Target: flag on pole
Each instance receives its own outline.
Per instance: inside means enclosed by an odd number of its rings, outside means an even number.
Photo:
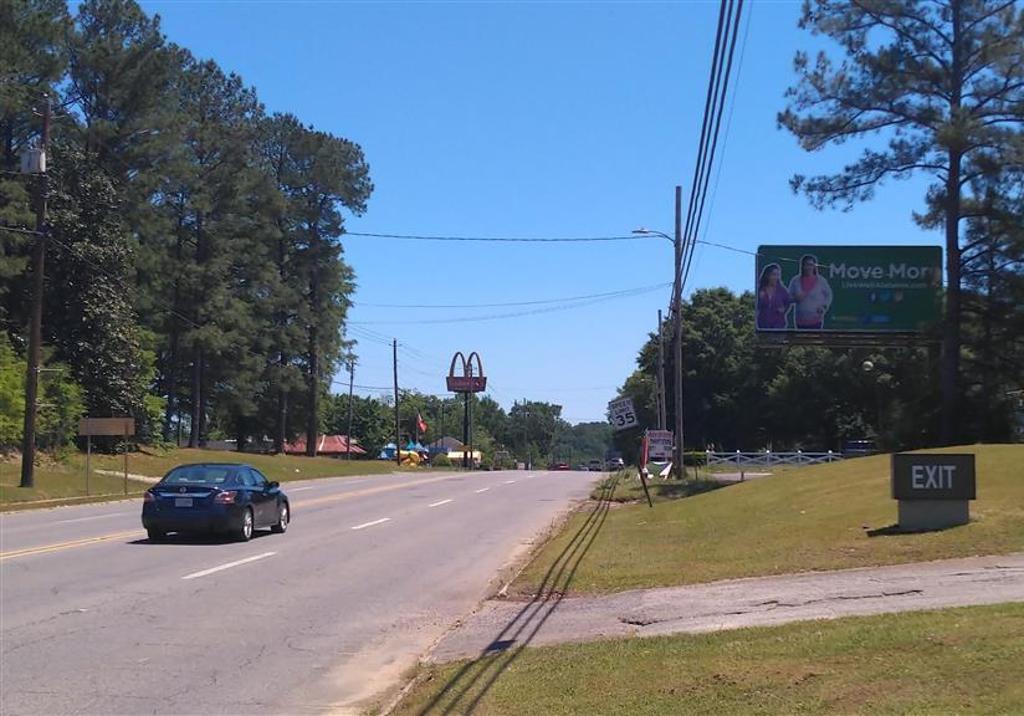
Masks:
[[[417,412],[416,421],[417,419],[417,428],[419,432],[424,433],[428,430],[428,424],[424,421],[419,412]]]

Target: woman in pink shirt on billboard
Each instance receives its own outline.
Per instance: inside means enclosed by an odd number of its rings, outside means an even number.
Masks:
[[[823,321],[833,299],[832,291],[826,279],[818,273],[817,258],[811,255],[803,255],[800,264],[800,273],[792,278],[789,284],[789,294],[795,302],[794,316],[796,329],[819,330],[823,328]]]

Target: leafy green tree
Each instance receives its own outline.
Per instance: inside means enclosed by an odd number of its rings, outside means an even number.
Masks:
[[[116,192],[108,178],[94,168],[77,147],[57,144],[54,148],[50,179],[53,185],[49,214],[52,245],[47,266],[48,286],[45,298],[44,337],[55,349],[57,359],[67,364],[85,392],[85,404],[91,416],[134,415],[144,430],[147,414],[145,397],[152,377],[151,356],[147,356],[137,318],[132,306],[131,277],[133,253]]]
[[[1024,9],[1011,0],[805,0],[800,26],[837,42],[845,56],[838,64],[823,50],[812,61],[805,52],[798,52],[794,64],[800,82],[788,92],[790,106],[778,116],[780,124],[795,134],[806,151],[817,151],[828,145],[879,136],[888,140],[884,148],[866,148],[858,159],[833,176],[793,177],[794,190],[803,190],[815,206],[851,206],[854,202],[870,199],[881,182],[922,173],[936,178],[926,197],[927,210],[917,216],[922,225],[943,227],[947,264],[942,373],[942,442],[948,444],[960,437],[959,415],[962,300],[962,221],[969,215],[977,179],[999,176],[1005,169],[1021,165],[1024,154]]]
[[[0,335],[0,449],[4,450],[13,448],[20,445],[23,434],[23,418],[25,406],[25,362],[16,353],[5,335]]]
[[[393,441],[393,408],[373,398],[354,395],[352,406],[353,419],[352,428],[352,436],[367,452],[369,457],[373,458],[377,456],[385,444]],[[348,395],[330,395],[324,401],[325,413],[324,428],[325,434],[348,434]]]
[[[47,95],[52,102],[57,96],[55,89],[64,73],[66,56],[63,40],[70,23],[64,0],[0,0],[0,136],[0,224],[14,228],[35,229],[35,223],[30,196],[32,188],[27,177],[17,177],[21,152],[37,139],[41,130],[41,123],[33,110],[41,109]],[[28,294],[26,285],[28,260],[34,238],[30,235],[8,230],[0,230],[0,329],[20,338],[27,320]]]
[[[508,447],[521,459],[536,463],[550,459],[557,436],[565,431],[569,426],[561,417],[562,406],[540,401],[525,400],[514,405],[509,412]]]

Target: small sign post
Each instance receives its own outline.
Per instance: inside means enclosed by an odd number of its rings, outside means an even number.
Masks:
[[[891,490],[893,499],[898,500],[898,522],[901,530],[912,531],[934,530],[965,524],[969,521],[969,501],[976,499],[975,455],[971,454],[911,453],[901,453],[892,455],[891,468]]]
[[[664,462],[672,459],[673,443],[673,432],[666,430],[648,430],[647,435],[649,446],[649,458],[651,462]]]
[[[128,438],[135,433],[135,418],[127,417],[97,418],[84,417],[79,420],[78,435],[87,437],[87,451],[85,475],[86,489],[86,495],[90,495],[89,488],[91,453],[91,436],[120,436],[124,438],[126,443]],[[124,494],[128,495],[128,458],[127,445],[125,445],[124,460]]]

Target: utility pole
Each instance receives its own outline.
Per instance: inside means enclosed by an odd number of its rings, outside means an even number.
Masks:
[[[39,193],[37,197],[36,230],[36,239],[33,249],[33,290],[27,362],[21,475],[20,486],[28,489],[34,486],[35,435],[41,339],[42,310],[43,306],[45,257],[48,233],[46,228],[47,200],[49,186],[46,162],[50,136],[51,114],[50,100],[48,95],[45,100],[39,171]]]
[[[674,460],[676,467],[676,473],[679,479],[684,479],[685,475],[683,437],[683,377],[682,318],[681,314],[682,302],[682,278],[681,273],[683,253],[682,220],[682,187],[677,185],[675,191],[674,285],[673,298],[673,347],[674,369],[674,398],[675,448]]]
[[[463,469],[468,468],[469,464],[469,452],[466,450],[471,449],[469,446],[470,436],[470,419],[469,415],[470,405],[470,392],[464,392],[464,408],[463,431]]]
[[[656,381],[657,386],[658,416],[658,429],[663,431],[666,427],[667,419],[666,415],[667,411],[666,398],[666,386],[664,360],[664,333],[662,312],[659,308],[658,313],[658,361]]]
[[[354,372],[354,359],[350,357],[349,364],[350,379],[349,386],[348,415],[348,423],[346,439],[346,460],[351,460],[351,454],[352,427],[353,419],[353,394]]]
[[[394,385],[395,411],[395,442],[396,450],[395,454],[396,464],[401,465],[400,450],[400,429],[399,406],[398,372],[397,357],[397,339],[393,339],[393,363]]]

